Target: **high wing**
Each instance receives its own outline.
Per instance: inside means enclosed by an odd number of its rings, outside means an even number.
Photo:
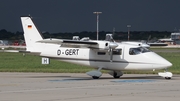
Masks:
[[[95,45],[99,44],[97,42],[89,41],[85,41],[73,40],[61,39],[49,38],[51,39],[46,39],[38,41],[36,42],[46,43],[59,44],[65,43],[69,43],[70,45],[70,43],[77,44],[84,44]]]
[[[54,44],[58,44],[62,47],[72,47],[76,48],[80,47],[95,48],[99,46],[98,42],[89,41],[85,41],[73,40],[62,39],[58,39],[50,38],[51,39],[46,39],[38,41],[36,42],[45,43]]]
[[[106,50],[106,51],[110,49],[115,49],[118,45],[117,43],[108,41],[99,41],[91,40],[87,41],[75,40],[59,39],[49,38],[51,39],[46,39],[38,41],[36,42],[42,43],[57,44],[58,44],[62,47],[66,47],[81,48],[88,48],[95,49]]]
[[[46,39],[38,41],[37,42],[45,43],[56,44],[60,44],[61,47],[66,47],[81,48],[89,48],[94,49],[100,51],[108,51],[110,54],[110,60],[112,63],[113,55],[113,51],[117,46],[118,48],[118,44],[114,42],[106,41],[90,41],[92,40],[88,41],[73,40],[59,39],[53,39],[49,38],[51,39]]]

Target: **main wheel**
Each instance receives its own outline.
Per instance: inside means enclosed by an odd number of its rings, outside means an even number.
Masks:
[[[98,79],[100,78],[96,76],[92,76],[93,79]]]
[[[115,78],[120,78],[120,76],[112,76]]]
[[[120,78],[120,77],[119,75],[118,77],[116,72],[114,72],[113,77],[116,78]]]

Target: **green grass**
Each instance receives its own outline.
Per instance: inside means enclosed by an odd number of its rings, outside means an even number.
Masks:
[[[50,62],[50,64],[46,65],[42,65],[41,62],[41,57],[33,55],[27,54],[24,57],[22,53],[10,53],[0,52],[0,72],[48,72],[57,73],[64,72],[62,73],[73,72],[78,73],[85,72],[90,70],[92,69],[85,66],[73,64],[68,63],[54,60],[51,59]]]
[[[170,69],[169,67],[169,71],[171,71],[176,74],[180,74],[180,53],[178,52],[172,52],[174,53],[168,52],[159,52],[158,54],[160,55],[172,63],[173,65]]]
[[[43,72],[60,73],[84,73],[93,69],[86,66],[73,64],[59,61],[50,59],[50,64],[46,65],[42,65],[41,62],[41,57],[33,55],[27,54],[24,56],[23,57],[23,53],[12,53],[0,52],[0,72]],[[158,54],[170,61],[173,65],[170,69],[169,67],[169,71],[173,72],[175,74],[180,74],[180,53],[178,52],[169,53],[171,52],[159,52]],[[158,72],[159,71],[154,72],[152,71],[125,71],[125,73],[141,73],[150,74],[148,73],[154,74]],[[102,71],[105,72],[107,71]]]

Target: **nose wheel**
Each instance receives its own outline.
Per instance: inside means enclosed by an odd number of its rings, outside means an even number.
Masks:
[[[169,80],[170,79],[172,78],[170,77],[165,77],[165,79]]]

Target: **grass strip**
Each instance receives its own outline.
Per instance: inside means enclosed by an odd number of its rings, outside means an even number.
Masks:
[[[29,54],[26,54],[25,56],[21,53],[12,53],[0,52],[0,72],[38,72],[55,73],[84,73],[93,70],[93,68],[89,68],[88,66],[79,65],[55,60],[50,59],[50,64],[46,65],[42,65],[41,62],[41,57]],[[172,63],[174,65],[168,70],[170,71],[174,74],[180,74],[180,53],[178,52],[158,52],[159,56],[160,55]],[[125,74],[132,74],[130,73],[137,74],[156,74],[160,71],[124,71]],[[103,72],[108,72],[104,70],[103,70]]]

